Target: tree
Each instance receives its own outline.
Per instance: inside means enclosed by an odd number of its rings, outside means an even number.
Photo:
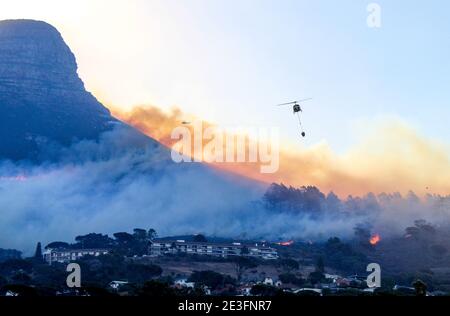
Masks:
[[[420,229],[416,227],[408,227],[405,229],[406,235],[407,235],[416,239],[419,238],[420,233]]]
[[[432,235],[436,233],[436,228],[431,224],[424,220],[416,220],[415,223],[416,227],[426,234]]]
[[[234,281],[231,277],[222,275],[222,274],[212,271],[194,271],[188,280],[190,282],[198,283],[204,285],[205,285],[214,289],[221,287],[223,287],[228,284],[233,285],[234,285]]]
[[[10,274],[13,274],[17,272],[22,272],[31,273],[33,268],[33,264],[30,260],[16,259],[11,259],[1,263],[0,264],[0,274],[6,276]]]
[[[148,247],[150,242],[147,238],[147,231],[139,229],[135,229],[133,235],[128,233],[124,232],[115,233],[114,236],[118,244],[118,251],[124,255],[129,256],[142,256],[148,252]]]
[[[326,260],[328,266],[340,270],[344,271],[353,272],[352,273],[365,271],[367,264],[367,257],[362,253],[355,251],[349,244],[343,243],[340,239],[335,237],[336,238],[330,238],[325,245],[324,257]]]
[[[316,264],[315,271],[323,274],[325,271],[325,267],[323,257],[319,257],[317,260]]]
[[[127,270],[127,279],[132,282],[139,282],[151,280],[152,278],[157,277],[161,275],[163,271],[161,267],[157,265],[149,264],[151,265],[137,264],[133,264],[128,264],[126,268]]]
[[[46,247],[45,245],[45,249],[65,249],[70,248],[70,245],[68,243],[64,242],[61,242],[57,241],[55,242],[49,243]]]
[[[151,240],[153,240],[158,237],[158,235],[155,229],[151,228],[150,230],[149,228],[148,234],[148,238]]]
[[[39,262],[42,262],[43,261],[43,257],[42,250],[41,242],[38,242],[36,248],[34,256],[34,259]]]
[[[113,245],[114,241],[106,235],[105,235],[93,233],[82,236],[77,236],[75,239],[78,244],[77,246],[81,247],[83,249],[106,248],[110,248]]]
[[[432,251],[433,255],[439,258],[442,258],[448,251],[446,247],[442,245],[436,244],[431,246],[430,249]]]
[[[134,231],[134,233],[133,235],[135,239],[142,241],[146,241],[148,237],[148,235],[147,231],[143,229],[136,228],[132,231]]]
[[[4,286],[3,291],[7,292],[8,291],[15,293],[19,296],[22,297],[36,297],[38,294],[36,289],[28,286],[23,285],[19,285],[13,284],[15,285],[8,285]]]
[[[145,283],[143,287],[138,291],[138,296],[149,297],[170,297],[176,295],[175,291],[171,288],[169,284],[153,280]]]
[[[30,275],[27,274],[22,272],[19,272],[17,273],[11,277],[11,281],[12,280],[14,284],[28,285],[32,285],[31,284],[32,279]]]
[[[416,292],[416,296],[426,296],[427,292],[427,286],[423,281],[419,280],[418,280],[413,283],[413,287],[414,287]]]
[[[290,273],[286,273],[284,274],[280,274],[279,277],[280,281],[285,284],[292,284],[298,286],[303,286],[306,282],[307,281],[302,278]]]
[[[371,246],[370,244],[371,232],[369,228],[370,227],[359,225],[354,228],[354,230],[355,236],[360,244],[365,247],[367,247]]]
[[[263,200],[267,208],[279,212],[288,212],[300,214],[309,214],[313,217],[319,216],[323,210],[323,205],[325,205],[325,195],[322,193],[315,187],[310,186],[297,189],[292,187],[287,187],[284,185],[272,184],[269,188],[264,196]]]
[[[206,243],[208,242],[206,237],[205,236],[201,234],[198,234],[194,236],[193,241],[195,242],[202,243]]]
[[[119,233],[114,233],[114,235],[113,235],[117,241],[118,242],[122,244],[124,244],[131,243],[134,239],[133,235],[130,234],[125,232],[117,232]]]
[[[315,285],[316,284],[322,282],[325,278],[324,274],[318,271],[317,271],[310,273],[308,278],[311,284]]]
[[[235,257],[233,260],[235,264],[236,274],[239,282],[242,278],[242,276],[245,271],[249,269],[256,268],[258,265],[252,260],[248,258],[244,257]]]
[[[20,251],[11,249],[5,250],[7,249],[1,249],[0,247],[0,263],[3,262],[14,259],[21,259],[22,254]]]
[[[0,275],[0,288],[8,284],[8,283],[7,279],[3,277]]]
[[[251,290],[251,294],[254,296],[260,296],[267,297],[276,296],[280,296],[284,294],[282,290],[275,287],[262,284],[258,284],[254,286],[253,286]]]
[[[282,259],[280,263],[284,270],[285,270],[289,273],[293,271],[294,270],[298,270],[300,266],[298,262],[296,260],[292,259],[284,259],[283,261]]]

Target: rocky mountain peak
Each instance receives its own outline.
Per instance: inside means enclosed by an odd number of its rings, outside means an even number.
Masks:
[[[77,63],[74,55],[64,41],[60,33],[52,26],[44,22],[31,20],[8,20],[0,22],[0,159],[33,159],[39,151],[38,147],[47,141],[68,145],[75,139],[96,139],[100,133],[111,128],[111,122],[116,121],[111,116],[109,111],[89,93],[85,90],[84,85],[77,73]]]
[[[2,86],[15,85],[16,88],[35,89],[61,89],[84,90],[84,86],[77,74],[77,65],[74,56],[64,41],[60,33],[52,26],[44,22],[28,20],[8,20],[0,22],[0,78]]]

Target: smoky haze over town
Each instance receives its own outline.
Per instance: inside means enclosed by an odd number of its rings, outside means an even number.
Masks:
[[[450,196],[445,194],[448,184],[444,179],[449,170],[443,170],[438,190],[433,182],[418,192],[405,191],[404,182],[398,191],[380,192],[380,185],[370,185],[373,175],[363,181],[377,191],[344,195],[339,188],[340,176],[354,187],[359,173],[350,174],[351,162],[341,169],[307,168],[310,157],[281,153],[281,175],[265,178],[254,175],[255,167],[235,164],[224,167],[205,163],[176,163],[172,160],[168,129],[174,125],[169,116],[151,107],[144,107],[132,113],[112,108],[112,112],[87,90],[78,73],[76,58],[58,30],[47,22],[32,20],[5,20],[0,22],[0,248],[0,295],[19,295],[31,289],[42,294],[42,288],[52,288],[50,295],[91,295],[90,291],[76,292],[65,288],[65,265],[75,261],[91,272],[83,276],[105,295],[149,295],[162,288],[170,295],[267,295],[292,294],[333,295],[339,293],[375,294],[365,283],[367,265],[376,261],[383,267],[383,291],[403,295],[441,294],[450,293],[450,233]],[[449,161],[445,152],[420,142],[422,151],[439,152],[436,166],[445,166]],[[410,169],[415,188],[424,179],[431,179],[427,166],[422,170]],[[300,166],[295,172],[303,185],[288,176],[299,156],[306,171],[303,179]],[[308,180],[331,178],[336,170],[336,180],[303,183]],[[180,125],[189,125],[189,121],[183,121],[176,117]],[[110,276],[101,269],[113,270]],[[320,149],[312,157],[320,156]]]

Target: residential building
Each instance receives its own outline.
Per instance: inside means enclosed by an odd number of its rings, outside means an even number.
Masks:
[[[111,281],[109,284],[109,286],[112,290],[117,291],[122,287],[129,284],[129,282],[125,281]]]
[[[278,258],[277,250],[265,244],[252,244],[230,243],[211,243],[193,242],[181,240],[158,239],[160,240],[154,240],[151,245],[149,251],[151,256],[159,256],[168,254],[185,253],[189,254],[206,255],[221,257],[244,256],[266,259],[266,260]]]
[[[176,280],[174,283],[175,286],[181,288],[189,288],[194,289],[195,285],[195,283],[193,282],[188,282],[187,279],[178,279],[180,280]]]
[[[56,262],[61,263],[67,263],[78,260],[83,257],[88,255],[97,257],[101,255],[105,255],[109,253],[109,250],[105,249],[47,249],[43,254],[44,259],[49,265]]]
[[[269,286],[281,287],[282,286],[282,282],[279,280],[274,280],[273,278],[267,277],[266,277],[262,283],[263,284]]]

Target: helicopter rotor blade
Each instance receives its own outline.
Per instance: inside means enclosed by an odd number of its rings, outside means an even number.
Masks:
[[[312,100],[314,98],[306,98],[308,99],[303,99],[298,101],[288,102],[289,103],[278,104],[277,106],[295,105],[297,105],[297,104]]]
[[[276,106],[280,106],[293,105],[298,103],[296,102],[290,102],[288,103],[279,104]]]
[[[306,99],[302,99],[304,100],[295,101],[298,103],[302,103],[308,101],[313,100],[313,98],[308,98]]]

